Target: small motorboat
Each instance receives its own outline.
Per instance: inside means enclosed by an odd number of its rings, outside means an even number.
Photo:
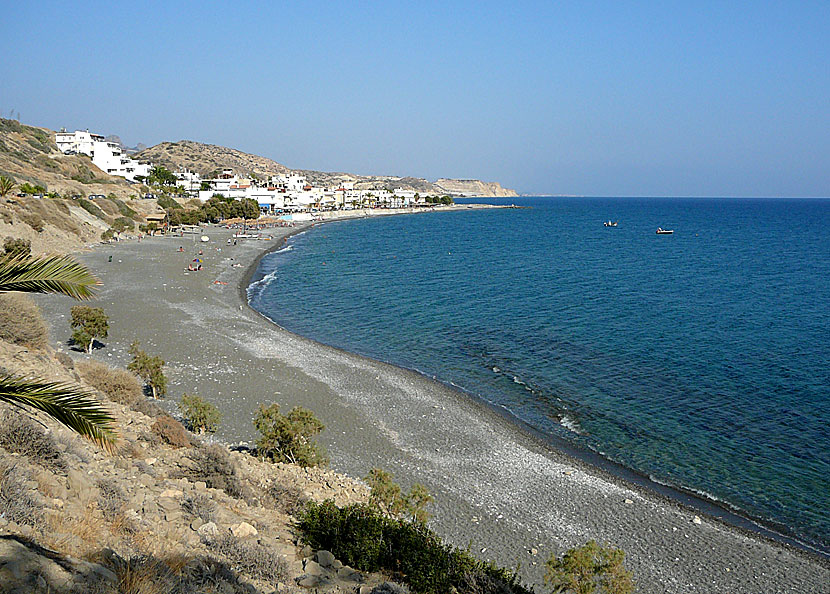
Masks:
[[[669,230],[663,229],[660,227],[658,227],[656,231],[656,234],[673,234],[674,231],[673,230]]]
[[[617,227],[618,223],[618,221],[613,222],[609,220],[603,223],[605,227]]]

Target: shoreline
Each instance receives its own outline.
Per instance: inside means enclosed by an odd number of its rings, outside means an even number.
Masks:
[[[207,270],[217,268],[217,280],[237,286],[205,285],[211,272],[181,276],[181,268],[168,262],[180,238],[150,238],[143,244],[102,246],[81,257],[105,280],[99,304],[113,313],[108,346],[95,352],[94,358],[121,365],[127,361],[128,329],[139,334],[148,351],[159,349],[170,365],[173,393],[195,390],[230,415],[222,440],[246,440],[250,435],[251,396],[284,404],[301,404],[324,415],[328,429],[321,435],[331,451],[335,470],[362,477],[372,465],[393,471],[402,483],[423,482],[436,497],[433,525],[447,541],[462,547],[472,542],[476,555],[510,567],[521,561],[523,579],[539,585],[546,556],[594,538],[621,546],[641,591],[780,591],[819,592],[830,577],[829,564],[812,554],[706,516],[699,525],[682,502],[627,483],[536,438],[495,408],[419,373],[329,347],[284,330],[247,305],[247,288],[263,256],[284,246],[283,238],[310,229],[310,225],[276,229],[274,246],[252,242],[227,251],[222,243],[231,232],[212,228],[210,247],[222,257],[205,256]],[[67,302],[41,297],[55,338],[66,336]],[[135,262],[133,267],[108,266],[101,254],[108,251]],[[153,305],[138,303],[152,290]],[[149,286],[136,287],[135,274]],[[230,288],[239,299],[227,299]]]
[[[646,495],[663,498],[666,503],[677,506],[681,509],[705,515],[708,519],[722,523],[725,527],[743,532],[750,537],[762,538],[773,544],[791,548],[818,562],[830,563],[830,551],[825,551],[802,541],[783,524],[755,517],[728,503],[709,498],[703,494],[684,487],[660,482],[646,474],[605,457],[599,453],[572,443],[555,435],[547,434],[529,424],[510,410],[492,403],[482,397],[435,377],[431,377],[415,369],[350,351],[295,332],[279,324],[250,305],[247,292],[249,287],[265,277],[255,278],[262,260],[269,255],[287,247],[291,237],[312,230],[313,224],[300,227],[286,235],[280,245],[262,252],[251,264],[243,275],[238,288],[240,300],[252,311],[271,325],[323,347],[368,360],[376,364],[389,365],[400,370],[418,375],[426,381],[436,382],[498,416],[544,448],[573,460],[574,464],[581,464],[604,479],[616,483],[625,488],[640,490]],[[330,222],[365,219],[370,217],[335,218],[317,223],[321,225]]]

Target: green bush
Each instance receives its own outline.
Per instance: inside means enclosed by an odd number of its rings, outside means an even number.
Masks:
[[[112,225],[112,228],[114,231],[121,232],[134,229],[134,221],[126,216],[116,218]]]
[[[134,219],[138,216],[136,211],[131,208],[123,201],[117,198],[114,194],[108,195],[108,199],[114,203],[117,207],[119,212],[122,216],[130,219]]]
[[[127,369],[136,374],[144,380],[151,389],[153,398],[163,397],[166,393],[167,385],[167,379],[163,372],[163,368],[165,361],[158,356],[151,356],[141,349],[139,343],[136,341],[131,344],[128,351],[133,357],[132,361],[127,365]]]
[[[519,594],[531,594],[511,571],[476,559],[470,553],[444,544],[436,534],[422,524],[393,519],[382,514],[376,507],[360,504],[338,508],[331,500],[319,504],[309,501],[297,524],[303,540],[314,549],[331,551],[339,561],[360,570],[372,572],[383,571],[396,573],[417,593],[442,594],[455,590],[462,594],[471,592],[470,584],[486,582],[499,585],[498,591]]]
[[[322,447],[313,438],[325,428],[312,412],[301,407],[295,407],[286,415],[281,414],[277,403],[266,408],[261,405],[254,419],[254,425],[261,435],[257,442],[258,455],[275,461],[293,463],[305,467],[327,464],[327,457]]]
[[[371,490],[370,503],[375,506],[383,513],[393,518],[404,519],[424,524],[429,518],[429,514],[425,508],[433,499],[423,485],[415,483],[408,494],[404,494],[400,486],[394,482],[392,474],[379,468],[372,468],[365,479]]]
[[[72,338],[72,342],[89,354],[92,352],[94,342],[95,338],[106,338],[108,334],[108,319],[102,308],[96,308],[88,306],[73,306],[70,311],[71,315],[70,325],[73,330]]]
[[[221,417],[219,410],[214,406],[197,395],[193,395],[183,394],[181,402],[181,407],[185,421],[191,431],[201,434],[215,432]]]
[[[166,210],[171,209],[182,209],[183,207],[176,201],[172,198],[166,195],[162,195],[157,198],[157,202],[159,206]]]
[[[590,594],[597,592],[612,594],[630,594],[635,589],[631,574],[623,566],[624,552],[609,545],[602,547],[592,540],[582,546],[570,549],[559,559],[553,553],[546,563],[545,582],[552,586],[554,592],[574,592],[580,594]]]
[[[106,220],[106,216],[104,212],[90,200],[81,198],[76,203],[82,208],[94,216],[102,220]]]

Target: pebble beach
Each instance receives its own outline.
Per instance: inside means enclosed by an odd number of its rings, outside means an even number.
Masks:
[[[228,443],[252,443],[256,437],[251,420],[259,404],[277,403],[286,410],[297,405],[313,410],[327,426],[320,439],[330,453],[332,469],[360,478],[375,466],[390,470],[404,487],[422,482],[435,497],[430,525],[446,540],[498,564],[518,568],[523,579],[543,591],[544,560],[591,539],[621,547],[640,592],[830,592],[830,564],[825,559],[732,526],[643,487],[629,483],[550,446],[488,406],[420,374],[329,347],[281,329],[247,306],[245,288],[256,279],[257,262],[267,252],[284,247],[289,234],[311,231],[307,223],[297,227],[268,229],[271,240],[242,240],[229,244],[230,230],[211,227],[204,233],[211,239],[203,244],[197,236],[157,237],[98,246],[78,256],[103,282],[93,305],[104,308],[110,319],[109,338],[91,357],[117,366],[127,365],[129,344],[138,339],[145,351],[163,357],[170,383],[167,407],[173,413],[182,393],[197,394],[216,405],[224,415],[216,438]],[[52,343],[68,351],[70,301],[45,295],[37,299],[51,327]],[[195,257],[203,261],[199,272],[186,271]]]

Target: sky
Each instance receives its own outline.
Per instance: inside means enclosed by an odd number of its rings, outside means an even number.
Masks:
[[[475,178],[499,182],[522,193],[609,196],[830,196],[830,1],[578,2],[245,2],[0,2],[4,5],[0,35],[0,115],[33,125],[119,135],[128,146],[186,139],[222,145],[269,157],[292,168],[423,177]]]

